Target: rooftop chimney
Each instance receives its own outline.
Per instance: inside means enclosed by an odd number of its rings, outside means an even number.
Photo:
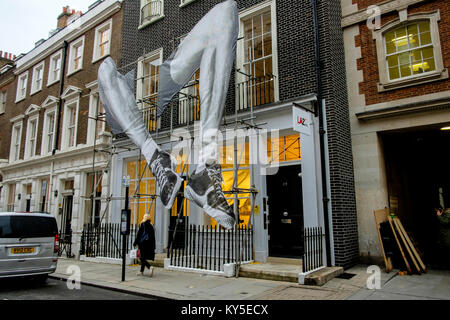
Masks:
[[[57,28],[60,29],[61,29],[67,26],[67,21],[69,17],[73,14],[75,10],[71,10],[69,6],[65,6],[67,7],[63,7],[63,12],[58,16],[57,21]]]

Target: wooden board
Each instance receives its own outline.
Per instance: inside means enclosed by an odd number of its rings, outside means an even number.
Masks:
[[[395,229],[393,219],[389,216],[388,215],[388,220],[395,238],[397,244],[403,258],[403,260],[407,269],[408,273],[412,274],[411,268],[407,259],[405,255],[401,244],[399,239],[398,238],[397,233]]]
[[[398,224],[399,219],[393,219],[394,223],[394,224],[396,227],[405,247],[406,248],[410,258],[412,261],[416,269],[419,274],[421,273],[421,270],[408,244]]]
[[[399,227],[409,245],[415,256],[423,271],[424,272],[428,271],[427,270],[426,267],[417,251],[412,242],[410,238],[406,232],[400,220],[396,216],[394,219],[396,220]]]
[[[387,257],[385,251],[380,231],[380,223],[382,223],[388,221],[387,217],[388,217],[389,210],[390,209],[386,208],[385,209],[377,210],[374,211],[374,215],[376,224],[377,233],[379,240],[381,249],[385,264],[386,268],[386,272],[389,273],[393,268],[392,261],[391,257]]]

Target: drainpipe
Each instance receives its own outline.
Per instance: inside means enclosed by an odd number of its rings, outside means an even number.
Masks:
[[[322,197],[324,216],[326,250],[327,266],[331,266],[330,238],[329,213],[329,203],[326,172],[325,145],[325,137],[326,131],[324,130],[325,126],[325,122],[323,104],[322,82],[321,71],[320,51],[319,34],[318,11],[317,4],[319,0],[311,0],[313,11],[314,34],[315,40],[314,39],[315,55],[315,66],[317,90],[317,100],[315,113],[319,118],[320,148],[320,152],[322,187]]]
[[[56,126],[53,150],[52,151],[52,155],[55,155],[56,151],[58,148],[60,132],[59,128],[60,128],[61,113],[62,105],[62,99],[61,97],[63,93],[64,87],[64,75],[66,63],[67,53],[67,49],[68,45],[67,41],[63,41],[63,51],[62,64],[60,74],[60,83],[59,98],[57,110],[56,114],[57,116],[56,122]]]

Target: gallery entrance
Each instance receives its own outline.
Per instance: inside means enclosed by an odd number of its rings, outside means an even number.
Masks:
[[[292,166],[281,166],[276,174],[267,176],[267,190],[269,210],[269,224],[268,228],[269,240],[269,256],[291,258],[301,258],[303,254],[303,209],[302,188],[301,165],[296,165]]]
[[[385,133],[381,135],[384,150],[390,207],[397,215],[412,238],[423,257],[424,263],[431,267],[441,265],[441,258],[444,253],[437,244],[438,238],[439,223],[434,210],[435,206],[450,207],[450,168],[449,164],[450,154],[450,131],[440,130],[442,126],[415,128],[410,130]]]

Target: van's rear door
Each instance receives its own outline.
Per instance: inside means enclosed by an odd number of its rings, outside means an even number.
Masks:
[[[57,226],[54,217],[50,216],[46,217],[41,215],[37,216],[25,215],[11,215],[9,216],[0,216],[0,270],[5,271],[9,270],[14,271],[22,271],[49,268],[55,255],[54,250],[54,238],[57,232]]]

